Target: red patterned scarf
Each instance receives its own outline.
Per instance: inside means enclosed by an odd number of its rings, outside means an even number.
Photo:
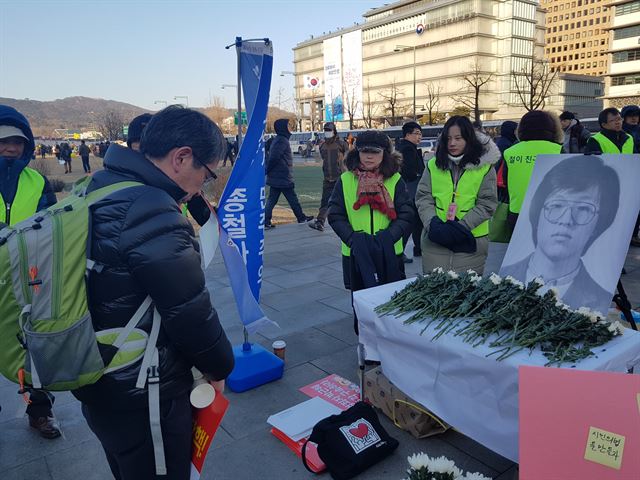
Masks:
[[[393,202],[388,191],[384,185],[384,180],[383,176],[378,170],[368,171],[358,168],[352,172],[358,177],[357,199],[353,206],[356,211],[363,205],[368,204],[371,208],[379,211],[387,216],[390,220],[395,220],[397,216]]]

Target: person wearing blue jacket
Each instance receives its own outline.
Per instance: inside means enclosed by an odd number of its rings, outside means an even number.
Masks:
[[[55,193],[46,177],[28,166],[35,150],[34,138],[28,120],[14,108],[0,104],[0,229],[7,225],[13,225],[56,203]],[[60,436],[61,432],[52,412],[54,397],[49,393],[39,390],[32,390],[27,411],[30,426],[38,431],[43,438],[52,439]]]
[[[308,216],[304,213],[300,204],[294,188],[295,186],[293,178],[293,162],[289,139],[291,135],[288,128],[289,119],[279,119],[274,122],[274,129],[277,135],[273,140],[270,147],[268,157],[265,163],[265,168],[267,177],[266,182],[270,189],[265,211],[265,229],[275,228],[271,221],[273,209],[278,201],[280,194],[284,194],[298,222],[303,223],[313,220],[314,216]]]

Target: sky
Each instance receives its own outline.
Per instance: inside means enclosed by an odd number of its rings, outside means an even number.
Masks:
[[[221,97],[228,108],[237,104],[235,87],[222,89],[222,84],[237,84],[235,48],[225,50],[225,46],[234,43],[235,37],[252,38],[270,37],[274,48],[274,64],[270,104],[277,104],[279,90],[281,105],[292,111],[293,75],[280,76],[280,71],[294,71],[292,48],[299,42],[363,21],[361,13],[384,4],[383,0],[324,0],[320,2],[275,0],[127,0],[0,0],[0,97],[48,101],[73,96],[83,96],[121,101],[151,110],[161,109],[165,104],[154,102],[185,103],[185,99],[174,96],[187,96],[189,106],[204,107],[209,105],[214,97]]]

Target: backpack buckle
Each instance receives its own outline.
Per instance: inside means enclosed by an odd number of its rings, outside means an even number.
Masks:
[[[159,383],[160,379],[159,370],[158,366],[152,365],[147,370],[147,380],[149,384],[155,384]]]

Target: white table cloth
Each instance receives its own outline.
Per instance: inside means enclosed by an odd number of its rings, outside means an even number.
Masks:
[[[518,462],[518,365],[542,366],[548,361],[540,351],[522,351],[502,361],[495,361],[497,355],[486,357],[492,350],[485,343],[475,348],[449,333],[431,341],[436,332],[434,324],[421,336],[424,324],[403,325],[403,321],[410,315],[399,317],[388,316],[379,317],[374,311],[375,307],[388,301],[394,292],[400,290],[413,278],[353,293],[354,304],[360,325],[360,342],[364,344],[366,359],[380,361],[385,375],[404,392],[460,431],[487,447],[515,462]],[[624,372],[640,363],[640,333],[626,328],[624,335],[615,338],[604,346],[593,349],[595,355],[576,364],[563,364],[562,368]]]

